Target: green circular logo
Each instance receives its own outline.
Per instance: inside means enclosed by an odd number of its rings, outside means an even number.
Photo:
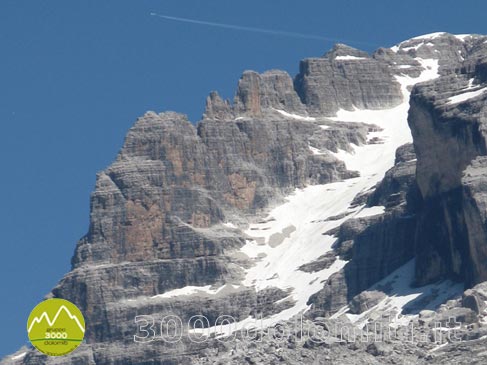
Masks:
[[[33,346],[43,353],[50,356],[63,356],[75,350],[81,343],[84,337],[85,329],[85,325],[84,318],[80,310],[72,303],[66,300],[53,298],[46,300],[38,304],[31,312],[27,324],[27,330],[29,339]]]

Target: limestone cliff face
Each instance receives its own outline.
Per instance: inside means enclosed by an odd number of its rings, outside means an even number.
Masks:
[[[310,184],[325,183],[352,176],[343,163],[330,154],[313,155],[309,148],[309,141],[313,139],[327,140],[334,129],[323,130],[319,125],[279,118],[260,120],[250,119],[221,122],[207,118],[195,127],[182,115],[174,113],[146,113],[130,130],[117,160],[109,168],[98,175],[96,187],[91,199],[91,220],[89,233],[79,244],[73,261],[74,267],[96,263],[111,263],[141,261],[151,258],[162,259],[212,257],[221,254],[227,244],[234,247],[239,245],[230,239],[218,245],[204,230],[223,222],[236,213],[251,214],[267,206],[270,202],[294,188]],[[357,130],[356,134],[367,134],[367,130]],[[191,236],[190,240],[181,238]]]
[[[258,288],[256,283],[292,278],[267,277],[267,266],[256,280],[243,285],[245,273],[267,256],[267,252],[254,257],[242,248],[252,240],[258,246],[278,246],[301,227],[282,227],[266,241],[265,235],[274,217],[266,216],[270,209],[284,203],[294,191],[314,185],[330,184],[322,193],[345,187],[354,193],[341,212],[323,211],[316,221],[338,221],[328,233],[313,228],[318,237],[332,238],[328,252],[314,251],[315,257],[307,257],[308,252],[298,252],[290,261],[306,256],[309,260],[296,271],[312,274],[334,269],[327,279],[320,282],[318,275],[302,285],[320,284],[302,301],[311,307],[310,316],[328,316],[349,303],[356,313],[376,304],[384,296],[361,292],[416,257],[416,285],[451,277],[473,284],[487,279],[487,192],[486,93],[481,92],[487,85],[487,37],[459,37],[443,34],[426,38],[414,38],[389,49],[384,47],[370,54],[339,44],[322,57],[302,60],[299,73],[293,80],[286,72],[274,70],[259,74],[250,70],[242,73],[233,102],[224,100],[214,91],[208,96],[203,120],[193,125],[183,114],[146,112],[129,131],[114,163],[98,174],[92,195],[89,232],[77,243],[70,270],[48,296],[67,298],[79,306],[87,319],[86,342],[73,354],[63,359],[49,358],[31,349],[21,360],[6,359],[3,364],[89,364],[94,365],[195,364],[229,349],[212,341],[212,348],[185,339],[175,344],[152,342],[141,346],[133,341],[135,315],[154,315],[158,321],[169,312],[187,322],[191,316],[201,314],[213,321],[221,314],[233,316],[237,321],[263,316],[268,318],[294,306],[299,299],[287,286]],[[409,124],[415,142],[398,148],[394,167],[372,182],[365,190],[352,190],[359,172],[349,170],[339,156],[385,142],[372,135],[383,131],[377,125],[342,121],[335,116],[338,110],[366,109],[373,111],[395,107],[406,100],[399,81],[406,76],[415,78],[425,71],[424,58],[439,62],[439,79],[415,87],[410,101]],[[377,214],[348,218],[360,208],[383,207]],[[337,197],[331,194],[325,200],[318,196],[305,204],[334,204]],[[313,249],[318,244],[304,236],[302,240]],[[297,354],[296,364],[308,363],[308,359]],[[250,235],[253,228],[263,237]],[[317,223],[304,221],[307,226]]]
[[[343,45],[338,45],[323,57],[303,60],[300,65],[300,71],[295,80],[296,89],[304,103],[309,106],[310,115],[333,115],[339,108],[353,111],[354,107],[362,109],[379,109],[398,105],[402,100],[402,95],[399,84],[395,79],[392,71],[388,64],[382,60],[371,57],[366,53]]]
[[[260,74],[254,71],[245,71],[238,83],[236,95],[232,104],[228,101],[223,101],[217,92],[212,92],[207,99],[206,110],[204,116],[208,119],[227,120],[237,116],[256,117],[261,117],[269,111],[276,109],[298,114],[299,115],[307,115],[306,107],[301,101],[293,86],[293,81],[289,74],[283,71],[277,70],[271,70]]]
[[[301,102],[293,87],[293,82],[290,76],[285,72],[276,70],[266,72],[261,75],[255,72],[250,71],[244,72],[239,82],[237,92],[235,99],[235,109],[239,115],[252,115],[256,116],[261,115],[262,111],[268,108],[275,108],[296,113],[302,115],[306,113],[306,108]]]
[[[438,60],[440,77],[433,81],[416,85],[412,92],[408,120],[415,146],[407,145],[397,149],[396,163],[373,192],[356,197],[357,202],[366,201],[369,206],[380,205],[387,207],[384,216],[346,221],[336,233],[339,253],[346,247],[351,259],[341,272],[334,274],[321,291],[309,298],[316,315],[330,315],[374,282],[412,258],[416,259],[415,285],[422,286],[448,277],[471,286],[487,280],[487,241],[484,202],[487,191],[483,179],[485,175],[486,135],[485,130],[487,93],[482,93],[485,87],[486,51],[485,37],[457,37],[445,34],[431,36],[428,41],[421,37],[404,42],[391,50],[380,49],[373,55],[387,61],[402,62],[404,69],[414,75],[415,63],[404,64],[406,55],[425,58],[435,56]]]
[[[268,71],[261,74],[248,70],[241,76],[233,105],[223,100],[214,92],[208,97],[205,116],[209,118],[226,119],[232,116],[261,116],[269,110],[277,109],[301,115],[322,116],[333,116],[340,108],[350,110],[355,108],[370,109],[381,109],[397,105],[403,100],[399,84],[394,77],[395,72],[393,59],[412,63],[412,69],[400,71],[413,74],[418,71],[419,65],[411,56],[379,52],[371,56],[365,52],[339,44],[322,57],[306,59],[300,62],[300,71],[294,80],[285,72],[277,70]]]
[[[68,298],[79,306],[87,318],[87,343],[94,344],[109,342],[116,348],[136,346],[126,334],[134,328],[132,323],[136,313],[175,313],[186,321],[197,312],[215,320],[222,312],[240,320],[256,312],[270,315],[286,308],[292,303],[281,289],[259,291],[242,288],[235,290],[231,286],[216,299],[202,298],[196,301],[192,298],[172,300],[157,299],[158,295],[174,289],[190,286],[223,285],[227,283],[239,284],[242,268],[250,263],[235,253],[245,242],[246,237],[241,230],[223,225],[229,221],[245,224],[273,202],[277,202],[294,189],[311,184],[323,184],[356,176],[355,172],[346,170],[345,165],[330,153],[315,155],[310,149],[310,143],[350,149],[348,137],[357,143],[365,143],[369,127],[357,123],[347,127],[330,122],[325,130],[320,124],[296,120],[275,114],[258,119],[249,117],[228,120],[206,119],[195,126],[182,115],[175,113],[147,113],[137,121],[128,133],[124,144],[115,162],[97,176],[96,188],[91,197],[90,232],[78,243],[73,260],[73,270],[53,289],[52,296]],[[193,343],[183,343],[169,351],[177,358],[176,363],[182,361],[178,354],[195,348]],[[116,365],[131,355],[113,350],[110,360]],[[87,350],[89,354],[98,353],[94,345]],[[31,364],[39,363],[39,356],[32,356]]]
[[[415,179],[416,158],[412,144],[406,144],[397,149],[395,164],[386,174],[384,178],[373,191],[356,198],[356,205],[361,201],[366,202],[370,206],[382,205],[386,208],[385,214],[381,214],[368,217],[346,220],[335,233],[337,239],[335,246],[335,253],[349,261],[342,270],[332,275],[327,281],[322,290],[311,296],[308,302],[311,306],[310,315],[315,317],[320,316],[330,316],[348,303],[357,295],[395,270],[403,265],[415,256],[414,237],[411,233],[416,230],[416,212],[420,198]]]
[[[487,280],[487,258],[486,223],[482,206],[485,192],[483,181],[483,156],[487,154],[485,126],[487,111],[485,106],[486,96],[481,90],[486,86],[484,76],[485,60],[466,61],[457,74],[440,78],[437,82],[419,86],[413,91],[409,119],[417,155],[417,171],[416,178],[423,201],[419,215],[416,236],[417,263],[416,276],[418,284],[430,282],[446,275],[462,280],[471,285]]]

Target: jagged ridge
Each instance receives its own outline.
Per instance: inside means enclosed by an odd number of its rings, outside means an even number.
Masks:
[[[409,122],[413,132],[419,167],[414,180],[412,159],[400,160],[375,192],[350,189],[359,196],[351,204],[344,202],[349,213],[341,217],[326,211],[321,219],[335,222],[328,238],[337,233],[336,255],[349,262],[344,270],[331,275],[329,263],[317,268],[325,280],[323,290],[309,299],[316,313],[336,311],[355,295],[393,271],[415,255],[419,258],[415,278],[421,284],[451,275],[473,283],[483,280],[483,256],[482,224],[485,215],[482,176],[484,161],[479,156],[462,178],[462,173],[476,156],[485,155],[483,140],[483,93],[450,107],[449,98],[464,93],[466,88],[481,87],[485,81],[485,37],[439,34],[412,39],[390,49],[379,49],[372,56],[339,44],[322,58],[304,60],[294,81],[286,73],[275,71],[261,74],[246,71],[240,81],[234,103],[225,102],[215,93],[210,94],[203,121],[195,128],[183,116],[173,113],[148,113],[131,129],[116,163],[98,175],[96,188],[93,194],[90,230],[78,245],[73,260],[73,269],[53,291],[52,295],[69,299],[81,307],[87,319],[87,344],[64,361],[105,364],[138,363],[151,360],[155,363],[191,362],[191,356],[181,354],[201,351],[200,346],[183,342],[162,352],[155,346],[141,348],[131,342],[135,313],[164,313],[170,310],[183,317],[202,312],[212,318],[222,312],[243,319],[259,311],[270,317],[294,306],[300,301],[278,286],[269,286],[256,293],[251,285],[241,286],[242,280],[263,256],[253,259],[242,250],[251,235],[256,245],[281,246],[294,233],[291,226],[282,227],[276,236],[251,234],[252,228],[281,227],[270,220],[255,222],[293,190],[313,184],[335,183],[348,186],[342,179],[355,177],[338,158],[348,158],[341,150],[354,151],[353,143],[367,148],[386,143],[381,127],[341,121],[342,111],[354,112],[355,108],[378,110],[400,106],[405,92],[396,76],[415,78],[428,69],[424,59],[439,59],[439,81],[414,88]],[[442,211],[454,212],[449,194],[460,186],[462,192],[454,198],[470,204],[462,211],[466,219],[452,226],[465,236],[459,240],[440,230],[427,236],[428,225]],[[233,289],[227,285],[219,296],[152,298],[173,289],[191,286],[222,285],[226,283],[238,286]],[[432,126],[440,132],[433,146],[457,145],[446,164],[439,163],[444,155],[442,149],[430,154],[429,139],[422,141],[421,135]],[[31,351],[23,359],[6,361],[27,364],[56,363]],[[368,218],[357,215],[368,200],[369,214],[381,211],[370,207],[380,203],[386,206],[386,215]],[[461,247],[460,254],[432,243],[439,237]],[[395,240],[395,235],[415,229],[416,239]],[[369,259],[373,251],[380,251],[376,261]],[[333,197],[320,187],[324,200]],[[393,155],[388,152],[387,161],[392,166]],[[315,259],[326,253],[317,251]]]

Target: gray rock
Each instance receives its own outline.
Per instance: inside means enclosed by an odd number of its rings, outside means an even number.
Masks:
[[[367,352],[372,355],[375,356],[389,356],[392,351],[391,347],[389,345],[382,343],[378,342],[374,342],[367,346]]]
[[[378,185],[373,193],[368,198],[366,203],[370,206],[375,206],[379,205],[384,206],[389,209],[405,203],[408,198],[407,194],[414,194],[416,189],[416,158],[412,144],[407,144],[397,149],[396,154],[395,166],[387,172],[383,180]]]
[[[452,327],[458,325],[454,322],[462,323],[471,324],[478,322],[478,317],[476,313],[472,310],[468,308],[460,308],[456,307],[445,311],[441,313],[435,317],[435,322],[439,323],[443,326],[451,325]]]
[[[321,58],[312,58],[301,61],[300,71],[295,80],[295,87],[303,103],[307,105],[310,115],[332,115],[339,109],[353,110],[353,108],[379,109],[393,106],[398,104],[403,100],[399,85],[394,78],[389,65],[371,57],[365,53],[344,45],[336,45],[333,49]]]
[[[447,275],[454,279],[463,279],[470,286],[487,279],[487,252],[485,247],[486,232],[484,227],[485,217],[481,207],[486,188],[482,181],[485,169],[484,158],[479,156],[485,155],[486,147],[484,132],[485,95],[454,104],[450,103],[450,97],[468,87],[468,80],[481,80],[480,73],[476,67],[464,74],[444,76],[435,81],[418,86],[412,91],[409,123],[412,131],[417,158],[417,169],[416,180],[424,202],[418,216],[418,224],[416,232],[417,268],[416,276],[418,284],[431,282]]]
[[[355,314],[360,314],[370,309],[376,305],[387,296],[384,293],[379,291],[374,290],[372,291],[364,291],[354,297],[349,303],[350,313]]]
[[[452,315],[464,324],[472,324],[471,332],[462,327],[464,343],[452,343],[441,349],[431,342],[419,344],[393,340],[382,344],[339,340],[340,329],[352,326],[345,318],[324,321],[325,325],[310,324],[310,329],[325,331],[331,336],[318,344],[291,330],[283,342],[270,335],[258,333],[258,341],[240,340],[224,344],[214,337],[202,345],[185,339],[173,345],[156,341],[142,345],[133,342],[134,315],[155,314],[159,321],[165,313],[173,313],[186,320],[199,313],[214,321],[222,312],[240,320],[253,316],[272,316],[294,305],[288,292],[274,287],[259,291],[237,285],[251,260],[235,253],[246,243],[242,229],[295,189],[358,176],[330,152],[352,151],[352,144],[381,143],[380,139],[367,141],[367,134],[378,126],[330,120],[338,109],[393,107],[403,101],[396,75],[418,76],[422,69],[417,57],[439,59],[441,78],[413,88],[409,118],[417,161],[410,145],[398,148],[395,164],[375,190],[359,193],[353,205],[386,205],[386,214],[351,220],[329,233],[339,236],[333,251],[300,268],[307,273],[329,267],[338,255],[349,263],[323,283],[323,288],[309,298],[309,317],[328,316],[349,303],[355,313],[361,313],[380,301],[384,294],[361,292],[416,256],[418,285],[447,277],[466,280],[468,286],[487,279],[486,190],[486,94],[452,105],[449,98],[463,93],[467,87],[483,88],[487,83],[486,36],[460,38],[445,34],[434,37],[411,39],[392,49],[381,48],[371,55],[340,44],[323,57],[303,60],[295,80],[283,71],[243,72],[233,103],[222,99],[215,91],[209,95],[203,120],[195,126],[179,113],[147,113],[130,129],[116,161],[97,176],[96,187],[91,196],[90,229],[77,245],[70,270],[48,296],[68,298],[80,307],[87,321],[86,340],[77,351],[63,358],[49,358],[30,348],[23,359],[4,358],[0,365],[81,364],[131,365],[289,363],[377,364],[388,363],[420,364],[481,363],[487,359],[485,329],[477,314],[485,310],[486,290],[482,283],[432,313],[421,312],[418,322],[423,333],[431,336],[429,325],[433,319],[446,323]],[[201,293],[165,298],[159,295],[190,285],[223,288],[216,296]],[[271,240],[274,247],[291,231],[285,230]],[[221,223],[232,221],[241,228],[230,228]],[[368,329],[357,331],[362,336]]]
[[[487,307],[487,282],[484,282],[477,285],[471,289],[465,291],[462,297],[462,307],[468,308],[472,310],[477,314],[482,314]]]
[[[204,116],[205,119],[224,121],[232,121],[237,117],[262,117],[268,113],[274,113],[275,109],[303,116],[307,115],[306,108],[302,103],[294,88],[292,79],[286,72],[278,70],[272,70],[262,74],[252,71],[245,71],[239,81],[236,95],[233,104],[228,101],[223,101],[217,92],[213,92],[208,96]]]
[[[312,262],[303,265],[299,267],[299,270],[310,273],[320,271],[328,268],[335,262],[337,258],[334,252],[330,251],[325,254],[321,256],[316,260]]]
[[[345,241],[339,241],[335,247],[334,246],[334,251],[339,255],[340,259],[347,261],[351,260],[353,257],[353,245],[354,241],[352,240],[347,240]]]
[[[349,300],[348,290],[346,277],[344,271],[342,269],[336,273],[331,275],[325,283],[322,289],[310,297],[307,303],[311,308],[309,315],[315,318],[322,316],[329,316],[347,304]]]
[[[239,82],[237,92],[235,99],[235,110],[238,115],[259,116],[267,109],[273,108],[301,115],[306,115],[306,110],[294,89],[292,79],[286,72],[278,70],[271,70],[260,75],[256,72],[248,71],[244,72]]]

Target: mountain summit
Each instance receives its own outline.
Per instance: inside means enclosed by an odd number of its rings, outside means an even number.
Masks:
[[[111,166],[99,173],[91,198],[90,229],[77,245],[70,270],[48,296],[68,299],[80,308],[86,319],[86,343],[62,360],[45,357],[33,350],[4,359],[0,364],[208,364],[212,363],[253,364],[458,363],[455,356],[460,353],[464,360],[486,359],[487,241],[487,118],[487,36],[437,33],[409,39],[391,48],[381,48],[371,54],[340,44],[321,57],[302,60],[295,78],[277,69],[261,74],[246,70],[239,81],[234,101],[225,101],[214,91],[208,97],[203,119],[194,125],[183,115],[172,112],[143,114],[128,132],[121,150]],[[258,341],[220,341],[258,324],[266,330],[298,320],[305,320],[311,333],[325,330],[329,335],[323,343],[306,339],[294,330],[280,337],[261,334]],[[356,329],[362,338],[375,332],[367,324],[384,322],[396,335],[382,342],[339,341],[340,329]],[[161,337],[170,327],[163,319],[168,315],[177,316],[185,325],[199,315],[209,320],[197,329],[184,329],[178,342],[162,342]],[[139,325],[133,320],[144,315],[154,318],[154,341],[134,341]],[[206,342],[191,341],[191,334],[200,330],[208,335]],[[454,329],[463,343],[450,340]],[[234,321],[217,322],[223,316],[231,317]],[[438,331],[449,337],[438,342]],[[456,326],[448,326],[452,317]]]

